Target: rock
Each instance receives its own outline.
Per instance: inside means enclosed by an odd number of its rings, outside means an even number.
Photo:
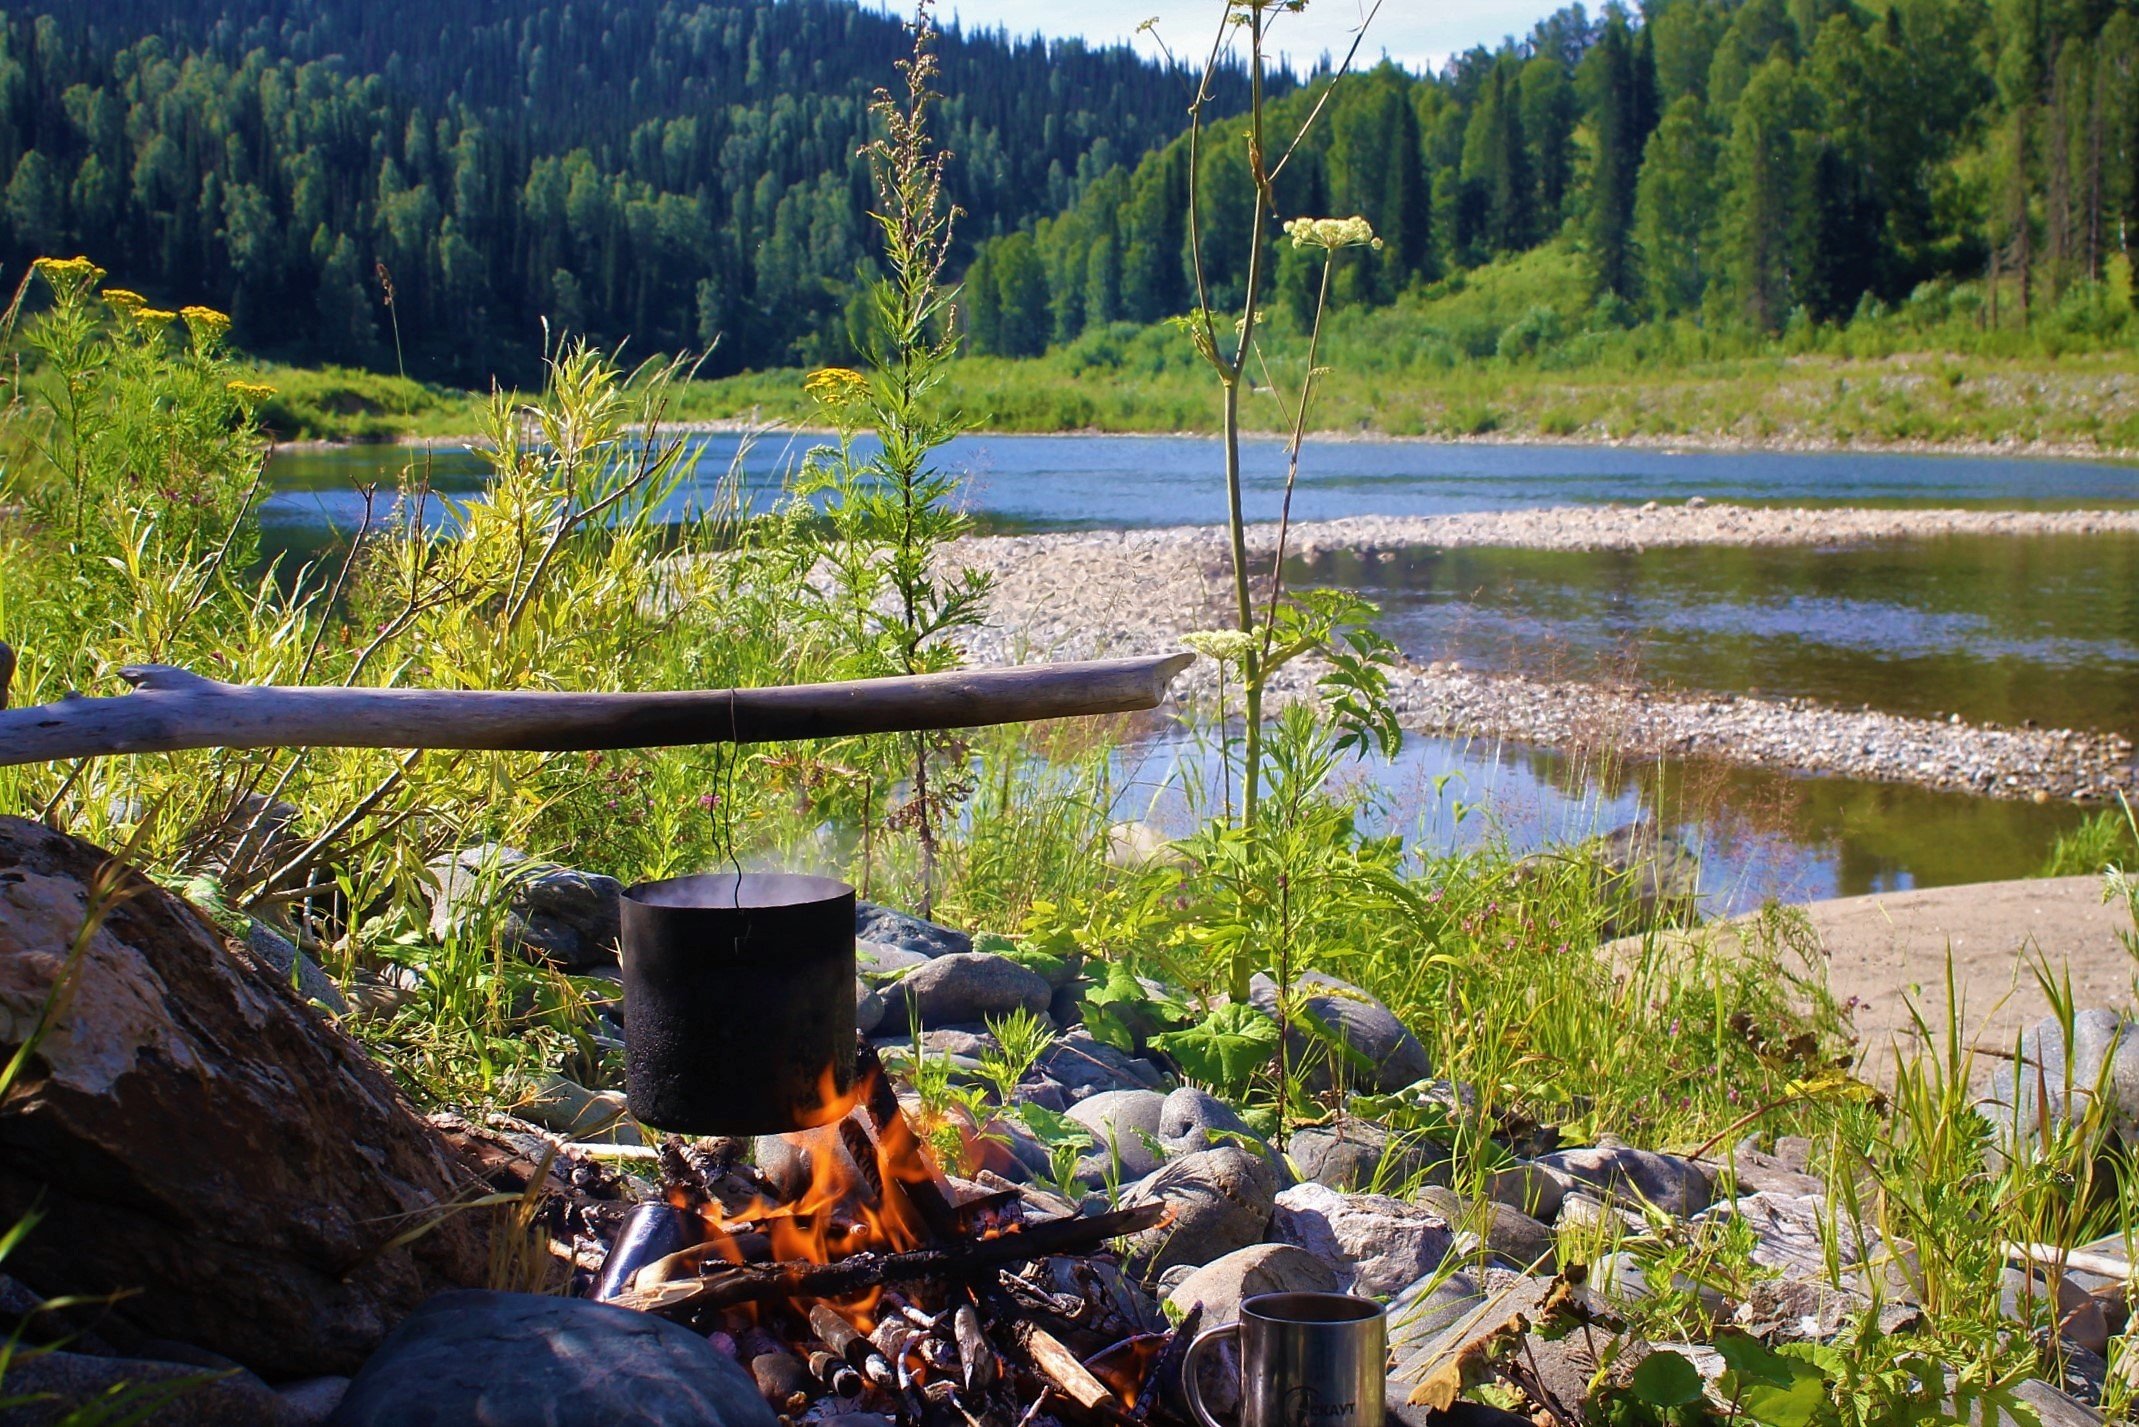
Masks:
[[[1303,1177],[1341,1192],[1372,1189],[1396,1191],[1418,1180],[1446,1176],[1450,1155],[1446,1147],[1418,1136],[1394,1134],[1376,1123],[1346,1116],[1329,1125],[1296,1130],[1287,1141],[1288,1152]]]
[[[1741,1146],[1725,1162],[1699,1161],[1700,1167],[1714,1184],[1728,1177],[1739,1195],[1768,1192],[1794,1196],[1821,1196],[1827,1192],[1824,1181],[1803,1172],[1781,1157]]]
[[[1274,1241],[1295,1244],[1329,1264],[1346,1291],[1375,1296],[1389,1294],[1416,1281],[1446,1261],[1455,1242],[1448,1224],[1431,1211],[1387,1196],[1338,1193],[1316,1182],[1291,1187],[1276,1197],[1271,1232]]]
[[[1305,973],[1293,983],[1291,1015],[1319,1029],[1313,1033],[1295,1026],[1289,1039],[1294,1066],[1302,1068],[1302,1080],[1313,1093],[1325,1092],[1340,1080],[1347,1086],[1372,1093],[1393,1093],[1431,1075],[1431,1064],[1421,1043],[1384,1004],[1359,988],[1318,972]],[[1250,1002],[1270,1016],[1277,1013],[1277,985],[1268,975],[1257,974],[1251,981]],[[1340,1043],[1346,1050],[1336,1051],[1329,1042]]]
[[[860,1034],[867,1036],[879,1029],[886,1017],[886,1005],[883,997],[869,987],[865,981],[856,977],[856,1028]]]
[[[351,1008],[336,984],[315,961],[305,955],[288,939],[261,921],[253,920],[247,931],[246,944],[253,957],[288,984],[294,978],[296,992],[306,1000],[322,1006],[337,1016],[347,1016]]]
[[[1791,1342],[1824,1342],[1833,1338],[1850,1318],[1868,1308],[1871,1300],[1858,1293],[1821,1283],[1775,1279],[1755,1279],[1750,1285],[1745,1299],[1733,1314],[1737,1324],[1770,1345]]]
[[[1829,1277],[1826,1241],[1831,1228],[1837,1267],[1851,1269],[1863,1263],[1867,1253],[1879,1256],[1883,1242],[1877,1230],[1857,1224],[1846,1212],[1832,1207],[1822,1196],[1796,1196],[1764,1191],[1717,1203],[1695,1217],[1695,1222],[1710,1222],[1727,1218],[1744,1218],[1757,1238],[1750,1257],[1753,1263],[1779,1271],[1785,1278],[1816,1282]]]
[[[1069,1118],[1093,1132],[1098,1142],[1094,1151],[1086,1157],[1097,1179],[1087,1173],[1087,1164],[1080,1164],[1079,1177],[1093,1183],[1140,1179],[1158,1169],[1167,1156],[1160,1142],[1160,1129],[1169,1097],[1152,1090],[1136,1089],[1101,1092],[1076,1103],[1068,1112]]]
[[[972,952],[972,938],[965,933],[897,911],[864,901],[856,901],[856,938],[883,944],[894,949],[932,959],[941,956]]]
[[[795,1140],[783,1135],[759,1135],[754,1142],[753,1160],[774,1194],[781,1202],[791,1202],[808,1187],[812,1169],[809,1150]]]
[[[434,881],[430,931],[440,941],[471,930],[483,897],[500,899],[503,905],[497,933],[504,945],[528,958],[571,970],[613,963],[617,959],[622,885],[614,878],[531,859],[519,850],[497,844],[481,844],[425,864]]]
[[[1170,1146],[1187,1153],[1210,1148],[1215,1143],[1251,1142],[1259,1146],[1262,1142],[1230,1105],[1205,1091],[1191,1087],[1182,1087],[1165,1096],[1155,1133]]]
[[[2101,1304],[2080,1285],[2060,1274],[2053,1284],[2045,1273],[2026,1274],[2016,1267],[2006,1269],[2001,1286],[2001,1313],[2015,1322],[2028,1322],[2031,1316],[2053,1318],[2060,1337],[2091,1353],[2105,1354],[2110,1334]]]
[[[1487,1306],[1487,1297],[1477,1279],[1460,1272],[1447,1274],[1433,1273],[1400,1290],[1388,1304],[1390,1350],[1399,1376],[1415,1379],[1435,1349],[1438,1338]]]
[[[1507,1205],[1548,1224],[1558,1218],[1566,1190],[1561,1176],[1527,1161],[1518,1162],[1488,1173],[1485,1184],[1486,1196],[1495,1202]]]
[[[607,1427],[622,1420],[651,1427],[776,1427],[776,1419],[744,1369],[697,1334],[665,1319],[580,1299],[483,1291],[449,1293],[429,1301],[403,1324],[359,1372],[330,1421],[333,1427]]]
[[[1618,1195],[1651,1205],[1676,1218],[1689,1218],[1709,1205],[1713,1189],[1701,1168],[1684,1159],[1634,1148],[1607,1136],[1594,1147],[1561,1151],[1537,1157],[1536,1164],[1602,1190],[1608,1195]]]
[[[1467,1226],[1457,1235],[1456,1253],[1465,1259],[1481,1251],[1496,1255],[1511,1267],[1526,1273],[1552,1274],[1557,1272],[1556,1240],[1552,1230],[1540,1221],[1506,1205],[1486,1199],[1475,1206],[1462,1222]]]
[[[931,959],[928,955],[866,938],[856,938],[857,973],[865,977],[881,979],[896,977]]]
[[[1139,1088],[1154,1089],[1165,1083],[1162,1073],[1150,1063],[1098,1040],[1080,1026],[1064,1032],[1038,1061],[1034,1070],[1061,1086],[1076,1100],[1107,1090]]]
[[[1207,1328],[1238,1320],[1242,1300],[1260,1294],[1284,1292],[1335,1292],[1340,1288],[1337,1274],[1327,1263],[1302,1249],[1289,1244],[1259,1244],[1235,1251],[1189,1272],[1165,1297],[1177,1315],[1196,1304],[1204,1309],[1202,1325]]]
[[[19,1354],[7,1365],[0,1419],[8,1427],[46,1427],[79,1408],[83,1421],[96,1422],[125,1419],[125,1408],[165,1402],[149,1419],[158,1427],[299,1427],[308,1420],[251,1372],[231,1374],[192,1364],[55,1351],[32,1355]],[[114,1401],[106,1396],[115,1390],[130,1395]]]
[[[1599,931],[1606,940],[1691,921],[1697,913],[1699,894],[1699,859],[1675,837],[1646,822],[1636,822],[1610,832],[1593,844],[1597,867],[1606,879],[1606,894],[1612,907]]]
[[[560,1075],[550,1074],[539,1077],[522,1097],[509,1108],[513,1114],[572,1139],[585,1139],[617,1126],[628,1114],[627,1098],[622,1092],[590,1090]]]
[[[1624,1206],[1623,1200],[1607,1201],[1587,1192],[1571,1191],[1564,1196],[1555,1224],[1556,1231],[1577,1234],[1594,1232],[1606,1234],[1616,1233],[1629,1238],[1640,1239],[1650,1237],[1650,1225],[1640,1214]]]
[[[250,791],[239,796],[232,804],[209,813],[188,832],[187,843],[194,853],[195,863],[220,879],[260,879],[280,869],[304,852],[310,841],[295,828],[303,812],[294,804]]]
[[[70,1013],[27,1063],[0,1125],[0,1225],[38,1209],[41,1222],[9,1255],[7,1269],[47,1296],[114,1297],[99,1331],[181,1339],[276,1379],[353,1370],[399,1319],[439,1289],[482,1283],[490,1270],[485,1215],[437,1215],[438,1207],[484,1192],[472,1165],[414,1109],[368,1052],[185,903],[134,873],[118,873],[103,919],[81,946]],[[0,1059],[36,1020],[82,932],[90,887],[112,876],[113,855],[23,819],[0,818]],[[431,1222],[432,1231],[396,1247],[382,1243],[381,1224]]]
[[[1611,1301],[1631,1305],[1652,1297],[1654,1290],[1647,1271],[1633,1253],[1619,1252],[1602,1256],[1589,1270],[1588,1286]],[[1685,1275],[1675,1275],[1671,1281],[1676,1292],[1693,1294],[1712,1322],[1724,1313],[1729,1301],[1721,1290]]]
[[[1996,1414],[1994,1427],[2100,1427],[2105,1420],[2100,1413],[2066,1393],[2041,1380],[2029,1380],[2016,1384],[2012,1394],[2034,1414],[2034,1421],[2027,1422],[2001,1409]]]
[[[2038,1078],[2047,1091],[2047,1117],[2058,1124],[2069,1121],[2067,1085],[2083,1106],[2092,1105],[2097,1084],[2104,1089],[2106,1123],[2118,1134],[2131,1142],[2139,1128],[2139,1026],[2111,1010],[2096,1008],[2075,1013],[2069,1045],[2058,1017],[2045,1017],[2023,1034],[2020,1050],[2027,1071],[2019,1077],[2017,1093],[2011,1065],[2001,1065],[1993,1074],[1988,1102],[1982,1107],[2003,1136],[2017,1132],[2032,1143],[2041,1119],[2037,1105]]]
[[[1172,1209],[1171,1222],[1133,1237],[1128,1247],[1127,1261],[1139,1278],[1148,1281],[1175,1264],[1202,1265],[1263,1240],[1271,1221],[1277,1189],[1275,1171],[1265,1158],[1232,1145],[1181,1156],[1140,1182],[1122,1197],[1124,1207],[1158,1202]]]
[[[328,1375],[303,1379],[278,1386],[275,1391],[282,1400],[292,1420],[292,1427],[315,1427],[326,1422],[345,1396],[352,1379],[346,1376]]]
[[[980,1022],[991,1016],[1002,1016],[1021,1009],[1036,1015],[1045,1014],[1051,993],[1043,977],[1006,957],[975,952],[945,953],[907,973],[886,991],[887,1014],[894,1023],[904,1023],[917,1016],[923,1027]]]

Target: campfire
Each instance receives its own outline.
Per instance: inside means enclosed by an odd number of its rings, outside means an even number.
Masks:
[[[744,1159],[740,1140],[668,1141],[660,1151],[665,1200],[635,1208],[610,1250],[594,1296],[684,1322],[741,1361],[776,1412],[793,1423],[871,1412],[911,1427],[1040,1427],[1050,1421],[1144,1423],[1172,1393],[1195,1323],[1172,1333],[1125,1287],[1107,1241],[1160,1226],[1166,1211],[1158,1204],[1093,1215],[1042,1216],[1017,1186],[988,1175],[970,1183],[940,1176],[872,1048],[862,1041],[851,1088],[842,1095],[828,1070],[821,1097],[834,1119],[784,1138],[808,1165],[800,1190],[784,1193]]]

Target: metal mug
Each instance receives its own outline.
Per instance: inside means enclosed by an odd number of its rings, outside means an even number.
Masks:
[[[1384,1427],[1387,1356],[1386,1311],[1373,1300],[1336,1293],[1293,1292],[1252,1296],[1242,1302],[1239,1321],[1203,1331],[1191,1345],[1181,1372],[1188,1404],[1204,1427],[1222,1427],[1204,1404],[1197,1375],[1202,1356],[1224,1338],[1237,1338],[1241,1367],[1241,1427]]]

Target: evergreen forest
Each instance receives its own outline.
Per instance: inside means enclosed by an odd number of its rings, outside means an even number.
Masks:
[[[221,303],[246,347],[300,361],[405,366],[414,375],[473,383],[532,370],[541,349],[540,323],[643,352],[715,347],[708,372],[846,356],[846,311],[869,253],[868,102],[908,43],[899,17],[838,0],[679,0],[571,6],[547,0],[439,0],[416,7],[284,0],[61,0],[0,15],[0,261],[16,274],[38,254],[89,252],[111,267],[112,281],[167,303]],[[1090,183],[1171,139],[1183,124],[1197,76],[1114,49],[952,29],[941,40],[942,129],[966,240],[1017,229],[1078,201]],[[1218,109],[1246,104],[1245,75],[1228,69],[1212,87]]]

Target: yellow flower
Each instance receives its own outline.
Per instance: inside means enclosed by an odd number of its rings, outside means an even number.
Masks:
[[[240,380],[231,380],[225,386],[241,404],[249,409],[255,408],[275,396],[278,390],[274,386]]]
[[[94,288],[107,273],[84,256],[69,259],[41,257],[33,262],[33,269],[56,290],[65,292],[84,291]]]
[[[1378,250],[1384,245],[1364,217],[1355,215],[1349,218],[1299,218],[1286,222],[1283,230],[1292,237],[1295,248],[1318,247],[1332,252],[1344,247],[1363,246]]]
[[[131,315],[142,328],[152,330],[159,330],[178,319],[178,314],[172,311],[145,307],[132,309]]]
[[[103,301],[116,312],[124,314],[146,306],[148,301],[139,293],[126,289],[106,289],[101,294]]]
[[[804,382],[804,393],[822,406],[836,411],[861,403],[867,399],[869,388],[868,380],[860,372],[844,368],[824,368],[811,373]]]
[[[196,344],[205,347],[217,343],[230,330],[231,320],[226,314],[203,306],[193,305],[182,308],[180,314]]]

